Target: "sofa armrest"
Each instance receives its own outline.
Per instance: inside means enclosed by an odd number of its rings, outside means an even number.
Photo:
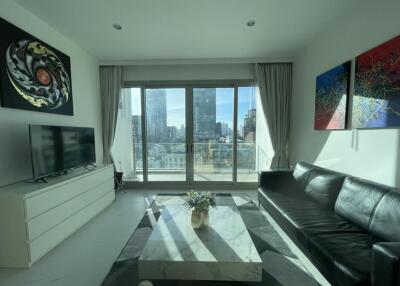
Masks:
[[[263,188],[275,191],[285,190],[292,189],[296,186],[296,181],[293,176],[293,170],[273,170],[271,171],[263,171],[259,173],[259,188]]]
[[[400,242],[381,242],[373,245],[372,256],[372,263],[371,278],[373,286],[400,286]]]

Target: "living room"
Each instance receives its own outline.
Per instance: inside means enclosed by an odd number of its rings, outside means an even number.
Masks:
[[[170,1],[118,0],[114,1],[4,0],[0,3],[0,103],[0,149],[0,285],[141,285],[372,285],[377,286],[398,285],[400,278],[400,131],[400,39],[399,0],[340,0]]]

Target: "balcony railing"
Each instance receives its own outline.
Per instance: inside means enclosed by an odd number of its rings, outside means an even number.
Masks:
[[[194,162],[194,175],[198,180],[223,181],[231,181],[233,170],[233,143],[219,143],[211,142],[209,143],[194,143],[194,152],[193,156]],[[147,143],[147,149],[148,171],[149,177],[159,174],[164,177],[168,175],[170,180],[173,180],[174,174],[183,180],[186,173],[186,143]],[[246,181],[257,181],[256,166],[256,143],[237,143],[237,167],[238,181],[241,176],[247,177]],[[135,162],[136,172],[142,174],[142,143],[134,144]]]

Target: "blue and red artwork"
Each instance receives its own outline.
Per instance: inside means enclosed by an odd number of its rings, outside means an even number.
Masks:
[[[400,36],[399,36],[365,53],[360,55],[356,58],[354,96],[353,100],[352,125],[355,128],[379,128],[396,127],[400,126]]]
[[[349,88],[351,66],[351,62],[349,61],[332,69],[318,76],[316,80],[316,90],[315,113],[315,119],[314,128],[317,130],[333,130],[344,129],[346,128],[347,114],[347,107]]]

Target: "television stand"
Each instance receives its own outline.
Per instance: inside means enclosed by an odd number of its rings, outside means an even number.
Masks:
[[[67,175],[50,177],[46,177],[47,184],[37,184],[26,181],[0,187],[0,268],[27,268],[88,222],[108,206],[115,200],[114,181],[113,182],[114,170],[113,165],[99,165],[96,169],[88,170],[81,168],[69,171]]]

